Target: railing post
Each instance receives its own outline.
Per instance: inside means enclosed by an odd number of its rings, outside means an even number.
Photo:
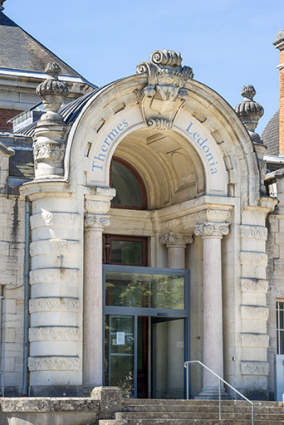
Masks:
[[[188,362],[186,365],[186,395],[188,401],[189,398],[189,366],[190,366]]]
[[[220,379],[218,380],[219,384],[219,420],[221,420],[221,381]]]
[[[252,402],[252,425],[254,425],[254,405]]]

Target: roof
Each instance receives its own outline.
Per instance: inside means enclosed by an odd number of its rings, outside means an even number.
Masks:
[[[74,122],[81,112],[84,107],[90,99],[92,99],[98,95],[106,88],[113,83],[112,83],[99,88],[98,88],[71,102],[65,105],[61,106],[58,112],[61,114],[65,123],[70,124]],[[29,125],[25,127],[18,131],[18,134],[23,135],[29,137],[34,137],[34,129],[38,122],[34,122]]]
[[[83,77],[30,35],[4,14],[4,13],[0,11],[0,68],[44,73],[47,63],[56,61],[61,66],[61,74],[70,76]]]
[[[262,134],[261,138],[263,142],[267,147],[267,151],[266,153],[270,155],[279,155],[279,109],[270,120],[266,126]]]

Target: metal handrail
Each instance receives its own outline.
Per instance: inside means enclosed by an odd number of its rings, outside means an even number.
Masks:
[[[234,391],[246,401],[251,404],[252,408],[252,425],[254,425],[254,405],[257,404],[261,407],[263,403],[257,402],[253,402],[246,397],[237,390],[227,382],[209,368],[199,360],[194,360],[190,361],[186,361],[183,366],[187,369],[186,378],[186,398],[189,399],[189,372],[188,364],[197,363],[201,365],[202,367],[206,369],[211,373],[218,378],[219,388],[219,420],[221,420],[221,381],[229,387]]]

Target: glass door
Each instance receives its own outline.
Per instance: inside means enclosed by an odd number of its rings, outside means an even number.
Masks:
[[[189,346],[189,299],[189,272],[184,270],[162,269],[105,265],[104,269],[105,301],[104,311],[105,317],[105,348],[104,357],[105,385],[121,387],[124,397],[184,398],[184,361],[188,360]]]
[[[135,354],[134,339],[134,316],[110,315],[106,315],[105,320],[105,384],[108,386],[119,386],[122,390],[123,396],[128,398],[135,396],[134,383]]]

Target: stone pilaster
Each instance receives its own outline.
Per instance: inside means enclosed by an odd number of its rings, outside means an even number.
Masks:
[[[240,386],[248,397],[263,399],[268,398],[268,383],[269,365],[267,357],[267,353],[269,342],[269,338],[267,332],[267,323],[269,315],[269,310],[267,306],[267,295],[269,284],[266,278],[268,259],[266,252],[266,241],[268,233],[265,220],[268,212],[272,210],[277,201],[271,198],[259,198],[259,206],[249,207],[242,213],[242,223],[239,228],[239,232],[241,244],[241,251],[239,257],[241,269],[241,278],[240,282],[241,298],[240,312],[241,326],[241,331],[239,337],[239,341],[241,349],[240,370],[242,377],[242,382]]]
[[[206,221],[195,226],[195,235],[202,236],[203,242],[203,363],[214,372],[222,378],[224,373],[223,366],[223,328],[222,305],[222,270],[221,241],[222,237],[229,234],[229,224],[225,222],[215,221]],[[218,397],[218,381],[216,377],[206,370],[203,370],[203,389],[198,398],[204,398],[209,399]],[[215,214],[213,209],[213,216],[218,217],[223,216],[228,219],[229,217],[229,212],[221,214]],[[225,396],[224,388],[222,383],[222,394]]]
[[[102,189],[100,194],[86,196],[85,201],[84,242],[84,307],[83,316],[84,338],[83,349],[84,353],[83,360],[83,382],[85,390],[88,390],[103,384],[103,360],[102,356],[104,343],[103,328],[103,293],[102,270],[102,233],[104,228],[111,223],[107,214],[109,209],[114,190]]]

